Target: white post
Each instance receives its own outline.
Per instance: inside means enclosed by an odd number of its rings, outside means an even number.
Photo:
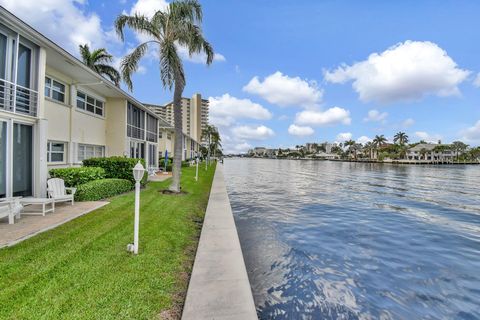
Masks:
[[[135,185],[135,207],[134,228],[134,254],[138,254],[139,231],[139,216],[140,196],[140,182],[136,182]]]
[[[197,155],[196,162],[196,172],[195,181],[198,181],[198,173],[199,159]]]

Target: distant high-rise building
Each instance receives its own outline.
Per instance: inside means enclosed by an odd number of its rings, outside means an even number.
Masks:
[[[205,99],[202,99],[201,94],[196,93],[192,98],[187,98],[183,97],[181,101],[182,109],[182,121],[183,133],[198,142],[201,142],[202,132],[208,124],[209,118],[209,101]],[[169,123],[174,127],[174,115],[173,102],[170,102],[165,105],[159,105],[145,104],[159,116]]]
[[[202,132],[208,124],[209,116],[209,101],[204,99],[197,93],[191,98],[182,98],[181,103],[183,137],[182,156],[182,160],[190,159],[196,156],[202,142]],[[159,151],[162,158],[167,150],[171,156],[174,149],[174,109],[173,102],[170,102],[165,105],[144,104],[151,110],[168,124],[168,126],[163,125],[160,121],[159,135],[160,135]]]

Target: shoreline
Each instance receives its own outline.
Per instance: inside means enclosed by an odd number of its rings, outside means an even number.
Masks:
[[[278,160],[293,160],[298,161],[300,160],[317,161],[346,162],[353,163],[363,163],[386,164],[413,165],[428,165],[432,166],[432,165],[436,166],[447,165],[480,165],[480,162],[441,162],[437,161],[407,160],[391,160],[387,161],[369,160],[359,160],[337,159],[325,159],[303,158],[277,158],[255,157],[240,157],[234,156],[236,157],[225,157],[228,158],[236,158],[255,159]]]
[[[257,319],[257,315],[252,292],[235,223],[226,188],[223,172],[223,165],[218,163],[215,172],[196,254],[183,309],[182,320],[221,319]]]

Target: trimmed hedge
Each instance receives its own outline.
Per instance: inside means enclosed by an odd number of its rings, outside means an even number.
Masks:
[[[127,158],[126,157],[114,156],[115,157],[96,158],[92,158],[83,160],[83,165],[86,167],[99,167],[105,169],[105,178],[120,179],[125,179],[135,183],[132,170],[139,160],[146,170],[145,162],[143,159]],[[141,182],[142,186],[146,184],[148,176],[146,171]]]
[[[105,170],[99,167],[71,167],[69,168],[62,168],[52,169],[49,171],[50,177],[63,179],[66,187],[75,187],[82,184],[92,181],[100,179],[104,179],[106,177]]]
[[[124,179],[102,179],[88,182],[84,184],[78,186],[75,195],[75,201],[95,201],[103,199],[117,195],[122,193],[127,192],[133,189],[133,184],[131,181]]]

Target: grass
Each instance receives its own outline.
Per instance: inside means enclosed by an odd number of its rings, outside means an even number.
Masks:
[[[182,189],[187,195],[162,195],[159,191],[169,185],[169,181],[151,183],[141,192],[141,199],[139,256],[134,256],[126,252],[126,244],[133,242],[134,192],[110,198],[111,204],[47,232],[40,234],[13,247],[0,250],[0,319],[157,319],[167,317],[179,317],[183,303],[203,218],[205,212],[214,172],[214,165],[208,171],[200,170],[199,182],[194,182],[195,168],[183,168]]]

